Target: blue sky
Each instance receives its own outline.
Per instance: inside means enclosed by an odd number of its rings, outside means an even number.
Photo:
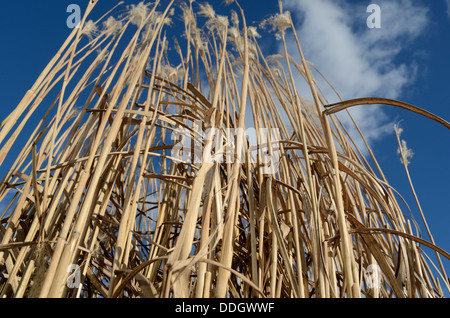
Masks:
[[[284,0],[284,6],[292,13],[306,57],[326,76],[342,95],[344,99],[373,96],[395,98],[423,108],[445,119],[450,122],[450,82],[448,76],[450,68],[450,0],[389,0],[358,1],[352,0]],[[421,223],[404,171],[399,159],[393,125],[401,120],[402,136],[414,153],[409,169],[423,209],[437,245],[450,252],[450,185],[450,169],[448,165],[450,157],[450,131],[431,120],[403,110],[381,106],[356,108],[352,112],[368,138],[376,156],[389,181],[404,197],[412,209],[413,216]],[[4,119],[15,107],[59,48],[71,30],[66,26],[67,6],[73,3],[85,8],[88,0],[48,1],[21,0],[17,1],[1,1],[0,8],[0,99],[1,107],[0,120]],[[260,21],[279,10],[277,1],[242,0],[241,4],[250,23]],[[368,29],[366,25],[367,14],[366,9],[371,2],[381,6],[382,29]],[[101,0],[93,14],[93,18],[98,17],[117,1]],[[261,42],[265,48],[277,49],[278,42],[273,37]],[[217,10],[226,12],[227,8],[222,5],[222,1],[209,1]],[[11,159],[11,155],[0,168],[1,178]],[[450,274],[450,261],[443,259],[446,269]],[[332,93],[325,90],[331,101],[336,101]],[[124,1],[129,4],[139,1]],[[431,250],[426,250],[432,256]]]

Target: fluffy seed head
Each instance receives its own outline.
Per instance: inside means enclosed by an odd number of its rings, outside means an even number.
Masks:
[[[130,19],[131,23],[136,24],[134,25],[140,26],[146,19],[149,13],[149,4],[145,4],[144,2],[140,2],[137,6],[133,4],[127,7],[128,11],[128,15]]]
[[[172,24],[172,20],[169,13],[169,16],[165,16],[164,19],[163,18],[163,13],[159,12],[155,12],[153,18],[152,16],[152,20],[151,18],[153,24],[158,24],[160,23],[162,19],[164,20],[161,22],[165,25],[169,26]]]
[[[249,26],[251,27],[248,27],[248,35],[251,37],[257,38],[261,38],[260,34],[257,32],[257,28],[253,26]]]
[[[114,17],[110,16],[103,24],[104,30],[106,34],[114,34],[119,31],[122,27],[123,26],[122,22],[115,19]]]
[[[206,4],[200,4],[200,8],[199,12],[198,12],[200,16],[203,16],[210,19],[214,19],[216,14],[215,13],[214,9],[212,7],[209,3],[204,3]]]
[[[214,20],[214,24],[217,29],[219,30],[223,30],[227,28],[229,23],[228,20],[229,19],[225,16],[218,15]]]
[[[195,24],[195,18],[192,11],[190,7],[184,3],[182,3],[181,2],[180,7],[182,11],[182,15],[184,22],[186,25],[192,23],[190,24]]]
[[[233,10],[231,14],[231,20],[233,24],[233,26],[237,27],[238,29],[239,23],[239,18],[237,12]]]
[[[400,159],[403,164],[408,165],[409,165],[410,161],[414,154],[412,150],[413,149],[408,148],[405,140],[401,140],[401,146],[398,148],[397,153],[401,155]]]
[[[228,29],[228,32],[230,36],[232,41],[233,41],[238,38],[240,37],[240,35],[239,31],[236,27],[232,27]]]
[[[397,150],[397,154],[400,154],[400,161],[407,166],[409,165],[410,161],[414,154],[412,150],[413,149],[408,148],[407,145],[406,141],[400,139],[400,135],[401,135],[403,131],[402,127],[401,129],[397,123],[395,126],[394,124],[394,129],[398,139],[400,141],[400,145],[398,149]]]
[[[283,12],[285,13],[274,15],[263,21],[260,25],[261,28],[265,28],[268,26],[272,26],[272,31],[277,31],[277,38],[279,38],[281,34],[284,34],[285,30],[291,26],[291,19],[290,12],[288,11]]]
[[[91,41],[95,35],[98,34],[98,29],[95,23],[91,20],[90,20],[86,22],[82,32],[82,34],[86,35]]]

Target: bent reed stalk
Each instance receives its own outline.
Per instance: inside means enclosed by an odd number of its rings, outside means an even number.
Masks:
[[[0,297],[79,297],[83,298],[102,297],[293,298],[368,298],[443,297],[449,285],[442,261],[450,259],[449,253],[422,238],[418,224],[404,212],[398,199],[404,200],[387,181],[370,148],[368,159],[362,155],[336,113],[352,106],[384,103],[418,113],[449,127],[446,121],[420,108],[397,101],[369,98],[328,105],[304,56],[290,16],[280,5],[280,11],[262,24],[274,26],[285,50],[279,55],[264,57],[256,28],[247,24],[243,9],[234,0],[230,23],[228,17],[217,14],[209,4],[198,5],[191,1],[132,5],[115,18],[115,7],[95,22],[88,19],[98,1],[90,1],[79,28],[73,30],[63,45],[16,108],[0,125],[0,162],[6,173],[0,184]],[[287,49],[285,32],[293,32],[301,60],[296,62]],[[167,35],[174,26],[174,14],[181,11],[181,29],[184,34],[171,42]],[[303,79],[313,95],[313,103],[304,99],[297,88],[299,79]],[[19,152],[12,154],[11,150],[25,133],[30,136]],[[427,255],[424,246],[438,255],[439,270]],[[31,116],[38,110],[45,112],[38,122],[31,123]],[[4,167],[8,156],[14,156],[10,166]],[[254,128],[255,134],[248,137],[249,128]]]

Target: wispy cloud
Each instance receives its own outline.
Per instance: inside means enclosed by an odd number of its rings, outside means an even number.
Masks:
[[[369,15],[366,11],[366,6],[342,1],[320,0],[311,1],[307,0],[285,0],[284,5],[286,9],[291,11],[297,19],[297,29],[306,58],[320,70],[337,90],[344,99],[374,96],[390,98],[401,98],[404,88],[414,82],[417,66],[413,59],[398,58],[400,54],[421,35],[424,33],[429,22],[428,9],[414,0],[380,0],[376,2],[381,8],[382,29],[369,29],[366,24],[366,20]],[[376,107],[360,107],[351,109],[353,115],[370,143],[393,131],[393,127],[385,113]],[[326,84],[317,78],[323,88],[329,103],[334,102],[338,99],[331,89],[326,89]],[[349,123],[349,119],[344,116],[340,119],[345,123]]]
[[[450,0],[445,0],[445,1],[447,5],[447,13],[450,19]]]

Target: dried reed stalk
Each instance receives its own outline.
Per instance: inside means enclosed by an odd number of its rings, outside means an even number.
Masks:
[[[373,98],[345,101],[329,106],[316,83],[311,66],[304,57],[289,14],[284,12],[280,0],[280,13],[266,20],[277,28],[285,50],[279,56],[265,57],[259,46],[256,28],[247,25],[244,12],[236,1],[230,24],[227,17],[217,15],[209,4],[169,4],[161,9],[158,3],[133,5],[116,21],[111,10],[95,23],[87,19],[97,2],[91,0],[79,28],[74,30],[14,111],[2,123],[0,133],[0,164],[4,161],[16,139],[26,128],[31,115],[39,108],[48,108],[0,183],[0,197],[5,208],[1,213],[0,234],[0,297],[253,297],[442,297],[449,286],[441,257],[450,259],[450,254],[436,246],[427,225],[430,242],[421,237],[417,223],[407,218],[401,208],[396,191],[388,182],[362,134],[370,156],[366,159],[335,113],[355,105],[388,104],[421,114],[449,128],[449,122],[417,107],[397,101]],[[174,8],[181,11],[185,37],[179,37],[173,46],[181,64],[174,68],[166,34]],[[279,138],[270,134],[255,134],[256,145],[246,139],[245,131],[249,115],[256,131],[278,129]],[[298,63],[287,50],[285,33],[293,32],[301,59]],[[183,138],[191,137],[190,145],[201,145],[199,154],[178,148],[181,129]],[[297,89],[297,79],[304,79],[312,92],[313,102],[306,101]],[[423,246],[435,251],[439,261],[439,270],[424,251]],[[268,164],[267,154],[277,160]],[[235,128],[236,135],[226,133]]]

